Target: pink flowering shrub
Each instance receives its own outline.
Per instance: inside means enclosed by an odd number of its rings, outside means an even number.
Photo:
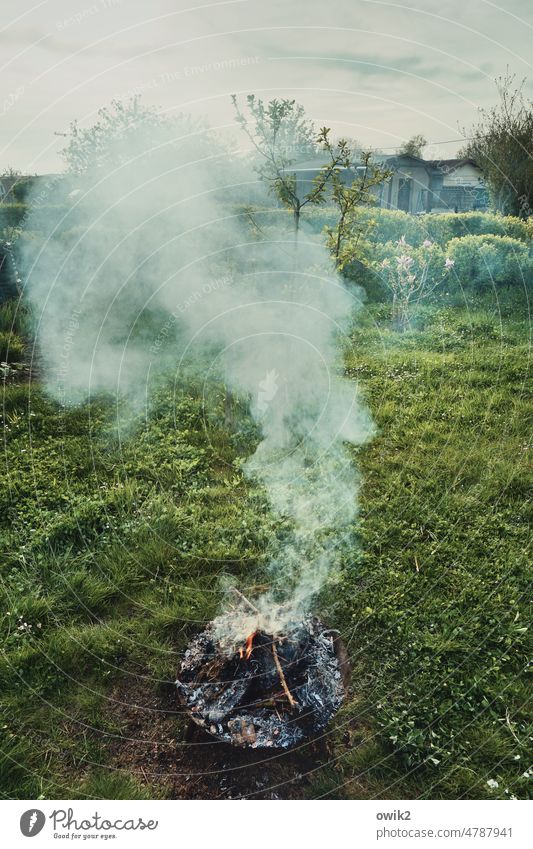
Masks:
[[[404,330],[408,327],[413,304],[429,296],[445,279],[455,264],[453,259],[447,257],[440,246],[427,239],[418,247],[411,246],[403,236],[396,242],[382,245],[379,252],[385,256],[375,262],[374,267],[392,295],[392,319],[395,327],[400,330]]]

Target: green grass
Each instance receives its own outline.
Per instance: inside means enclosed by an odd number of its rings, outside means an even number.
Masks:
[[[473,307],[428,308],[410,332],[399,335],[389,330],[386,305],[371,305],[362,317],[346,355],[346,373],[360,385],[379,428],[376,438],[353,456],[362,473],[361,513],[356,542],[338,582],[325,590],[319,607],[343,632],[354,666],[352,692],[334,726],[333,762],[317,773],[308,795],[330,798],[389,798],[528,797],[531,744],[531,692],[525,679],[530,647],[530,495],[527,465],[531,452],[531,394],[528,385],[529,325],[524,305],[510,302],[503,313],[489,302]],[[107,707],[109,693],[126,675],[147,674],[156,692],[174,679],[179,655],[196,629],[216,612],[218,577],[229,572],[245,587],[263,578],[266,544],[278,527],[262,495],[243,478],[238,460],[250,450],[254,433],[244,416],[234,433],[225,428],[222,388],[214,386],[209,419],[205,419],[200,388],[191,380],[176,399],[163,385],[147,417],[133,420],[106,399],[62,411],[35,385],[5,384],[2,414],[5,448],[0,487],[0,601],[3,651],[0,660],[0,786],[6,798],[143,798],[148,790],[109,768],[112,758],[98,731],[119,732]],[[486,784],[491,777],[499,782],[495,791]],[[161,795],[155,783],[148,795]]]
[[[350,373],[359,374],[380,432],[359,458],[363,480],[360,558],[347,575],[338,614],[350,641],[358,703],[345,711],[346,722],[369,724],[368,740],[340,759],[348,782],[354,773],[366,775],[377,792],[450,798],[491,796],[486,783],[490,777],[499,782],[498,796],[527,796],[531,748],[531,691],[525,680],[530,652],[531,596],[531,385],[528,381],[529,329],[526,318],[500,317],[496,312],[447,310],[426,316],[425,328],[394,338],[388,330],[359,332],[347,362]]]

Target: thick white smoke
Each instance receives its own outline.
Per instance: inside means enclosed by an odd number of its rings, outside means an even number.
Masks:
[[[373,428],[353,382],[343,379],[341,346],[353,320],[356,299],[331,270],[329,256],[318,238],[303,231],[295,251],[290,224],[252,235],[246,216],[237,215],[237,207],[255,176],[228,162],[228,153],[205,133],[170,140],[166,130],[151,137],[151,150],[122,150],[121,165],[69,182],[70,200],[64,207],[65,185],[58,181],[47,199],[47,211],[35,208],[28,228],[41,231],[45,238],[23,256],[27,291],[38,322],[38,343],[49,390],[63,402],[76,402],[103,390],[134,397],[142,394],[148,373],[176,366],[185,353],[203,369],[221,375],[234,393],[250,399],[250,411],[260,428],[263,439],[244,465],[245,472],[264,483],[273,510],[292,521],[292,533],[271,549],[272,591],[256,602],[261,616],[237,606],[219,618],[219,635],[229,641],[240,639],[259,626],[278,632],[303,614],[337,562],[342,538],[352,529],[357,510],[357,474],[348,448],[368,440]],[[50,204],[60,203],[55,219],[50,221]]]

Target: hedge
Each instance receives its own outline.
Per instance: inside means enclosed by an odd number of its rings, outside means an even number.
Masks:
[[[415,216],[398,210],[389,210],[376,207],[365,207],[357,211],[356,218],[368,239],[374,243],[395,242],[403,236],[411,243],[415,245],[428,239],[444,247],[451,239],[469,235],[491,235],[508,236],[528,243],[532,238],[533,224],[514,217],[479,212],[431,214]],[[42,215],[42,222],[57,221],[67,213],[68,229],[77,225],[78,210],[70,204],[46,205],[32,207],[23,203],[0,204],[0,231],[7,226],[18,226],[26,220],[28,213],[32,212],[32,224],[36,225]],[[336,222],[336,211],[331,206],[306,208],[302,216],[302,228],[320,233],[325,226],[334,227]],[[250,210],[260,226],[274,225],[286,221],[287,225],[291,226],[291,212],[280,208],[267,207]],[[249,225],[249,215],[244,207],[234,207],[234,213],[241,217],[244,225]]]
[[[366,237],[374,243],[396,242],[403,236],[413,245],[421,244],[426,238],[444,247],[451,239],[469,235],[490,235],[509,236],[524,242],[531,241],[532,226],[519,218],[479,212],[428,214],[415,216],[398,210],[391,210],[374,207],[366,207],[356,210],[356,221],[361,226]],[[302,216],[302,226],[314,232],[320,232],[325,226],[334,227],[336,222],[336,211],[331,207],[306,209]],[[282,222],[284,216],[290,217],[290,213],[281,209],[264,208],[253,210],[253,215],[261,226]]]
[[[531,241],[531,229],[525,221],[514,217],[479,212],[431,214],[416,216],[400,211],[377,208],[362,208],[357,211],[356,218],[367,238],[374,243],[396,242],[403,236],[413,245],[420,244],[427,238],[443,247],[453,238],[471,235],[490,235],[509,236],[524,242]],[[311,225],[315,230],[318,224],[331,226],[335,225],[335,211],[329,208],[311,210],[308,216]]]

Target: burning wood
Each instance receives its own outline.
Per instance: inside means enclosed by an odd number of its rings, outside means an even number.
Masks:
[[[240,746],[289,748],[323,730],[338,709],[344,697],[344,688],[333,636],[316,618],[308,617],[282,638],[256,630],[247,637],[246,644],[228,655],[216,640],[216,624],[212,623],[191,644],[185,654],[176,683],[179,699],[194,721],[219,739]]]

